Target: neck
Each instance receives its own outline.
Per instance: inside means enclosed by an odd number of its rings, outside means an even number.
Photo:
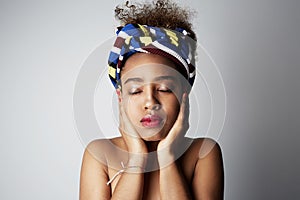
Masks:
[[[148,149],[148,152],[152,152],[157,150],[157,148],[159,141],[149,141],[145,142]]]

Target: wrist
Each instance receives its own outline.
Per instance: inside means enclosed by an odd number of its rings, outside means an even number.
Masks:
[[[139,138],[128,138],[123,136],[123,140],[126,146],[128,152],[131,153],[136,154],[140,154],[147,153],[148,151],[146,146],[144,142],[144,141]]]
[[[145,167],[147,163],[147,154],[141,153],[129,153],[129,157],[127,161],[126,166],[135,166],[136,168],[145,169]]]
[[[144,154],[148,153],[148,151],[145,145],[144,146],[142,145],[127,145],[127,150],[129,153],[136,154]]]
[[[109,180],[108,181],[106,184],[108,185],[112,183],[115,179],[118,176],[124,173],[144,173],[145,171],[146,170],[142,167],[134,165],[130,165],[126,166],[128,165],[125,166],[123,162],[121,162],[122,169],[121,169]]]
[[[131,163],[127,163],[126,165],[122,164],[122,166],[124,170],[124,172],[129,173],[144,173],[145,171],[145,166],[143,164],[139,163],[138,164],[134,163],[135,164]]]
[[[164,167],[174,162],[175,162],[176,158],[175,154],[174,153],[174,152],[167,148],[166,149],[160,150],[157,152],[157,156],[158,162],[160,167]]]

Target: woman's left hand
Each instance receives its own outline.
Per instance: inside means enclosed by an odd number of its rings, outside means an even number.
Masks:
[[[180,110],[177,118],[173,126],[166,137],[160,141],[157,147],[158,160],[160,164],[164,163],[165,162],[169,163],[170,161],[173,162],[176,158],[175,151],[177,150],[174,148],[180,148],[180,143],[183,139],[186,133],[189,128],[189,103],[188,94],[183,92],[182,101],[180,106]]]

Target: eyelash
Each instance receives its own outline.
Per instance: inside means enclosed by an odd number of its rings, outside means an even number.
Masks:
[[[172,90],[170,89],[158,89],[158,91],[168,93],[172,93]]]
[[[139,91],[129,92],[129,95],[136,95],[142,92],[143,91],[137,90]]]
[[[170,89],[157,89],[158,92],[168,93],[172,93],[173,91]],[[136,95],[141,93],[143,91],[141,90],[136,90],[138,91],[129,92],[129,95]]]

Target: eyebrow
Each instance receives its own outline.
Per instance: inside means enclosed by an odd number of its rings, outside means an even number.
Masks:
[[[141,78],[128,78],[125,82],[124,84],[127,84],[129,82],[143,82],[143,79]]]
[[[154,81],[158,81],[169,80],[176,81],[176,78],[173,76],[158,76],[160,77],[156,77],[154,80]],[[127,84],[129,82],[143,82],[145,81],[141,78],[136,77],[134,78],[128,78],[125,82],[124,84]]]
[[[160,76],[158,77],[157,77],[153,80],[157,81],[168,80],[176,81],[177,78],[173,76]]]

